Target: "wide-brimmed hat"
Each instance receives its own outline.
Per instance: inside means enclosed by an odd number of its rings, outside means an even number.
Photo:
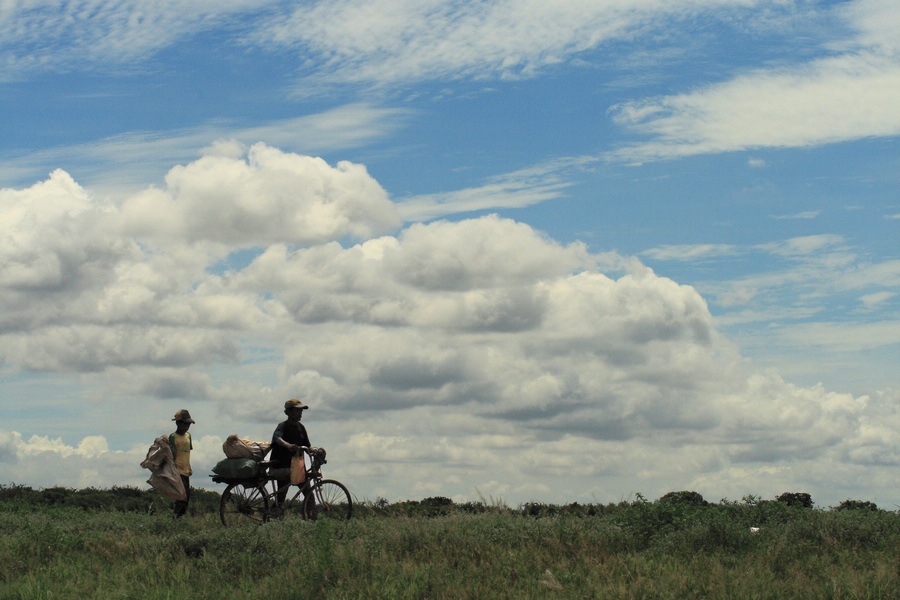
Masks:
[[[195,422],[191,417],[189,411],[186,409],[181,409],[176,412],[174,418],[171,420],[178,422],[184,422],[194,424]]]
[[[293,408],[308,409],[308,405],[297,399],[291,399],[286,401],[284,406],[285,410]]]

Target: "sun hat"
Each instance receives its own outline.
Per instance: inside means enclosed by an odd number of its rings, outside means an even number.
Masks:
[[[194,424],[195,422],[191,417],[189,411],[186,409],[181,409],[176,412],[174,418],[171,420],[178,422],[184,422]]]
[[[285,410],[293,408],[308,409],[308,405],[297,399],[291,399],[286,401],[284,406]]]

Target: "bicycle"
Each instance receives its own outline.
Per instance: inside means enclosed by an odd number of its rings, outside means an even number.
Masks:
[[[259,461],[259,476],[246,479],[231,479],[211,474],[213,482],[229,484],[222,495],[220,503],[220,517],[224,526],[234,526],[244,523],[263,523],[273,518],[280,518],[288,516],[301,517],[305,520],[329,519],[346,520],[352,516],[352,501],[349,491],[341,482],[331,479],[324,479],[320,470],[325,463],[325,450],[321,448],[309,448],[311,466],[306,471],[306,478],[294,495],[280,503],[277,498],[279,491],[277,479],[268,472],[274,461]],[[272,483],[272,492],[267,489],[268,483]],[[285,491],[290,495],[290,489]]]

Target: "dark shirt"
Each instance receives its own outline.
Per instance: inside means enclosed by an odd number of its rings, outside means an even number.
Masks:
[[[293,423],[288,419],[278,425],[274,431],[271,445],[272,449],[272,453],[271,460],[275,461],[277,467],[285,468],[290,467],[291,459],[293,455],[289,450],[276,443],[276,439],[280,438],[289,443],[302,446],[311,446],[307,432],[303,424],[299,422]]]

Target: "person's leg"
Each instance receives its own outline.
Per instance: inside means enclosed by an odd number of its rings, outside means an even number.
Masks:
[[[274,483],[276,491],[275,494],[275,499],[278,505],[282,505],[286,498],[290,485],[290,468],[277,467],[273,467],[268,469],[268,476]]]
[[[183,516],[187,512],[190,496],[190,479],[188,476],[180,475],[186,495],[185,501],[175,501],[174,512],[175,518]]]
[[[290,485],[290,481],[289,477],[287,478],[281,478],[277,479],[277,488],[276,497],[278,505],[282,505],[284,502],[288,493]]]

